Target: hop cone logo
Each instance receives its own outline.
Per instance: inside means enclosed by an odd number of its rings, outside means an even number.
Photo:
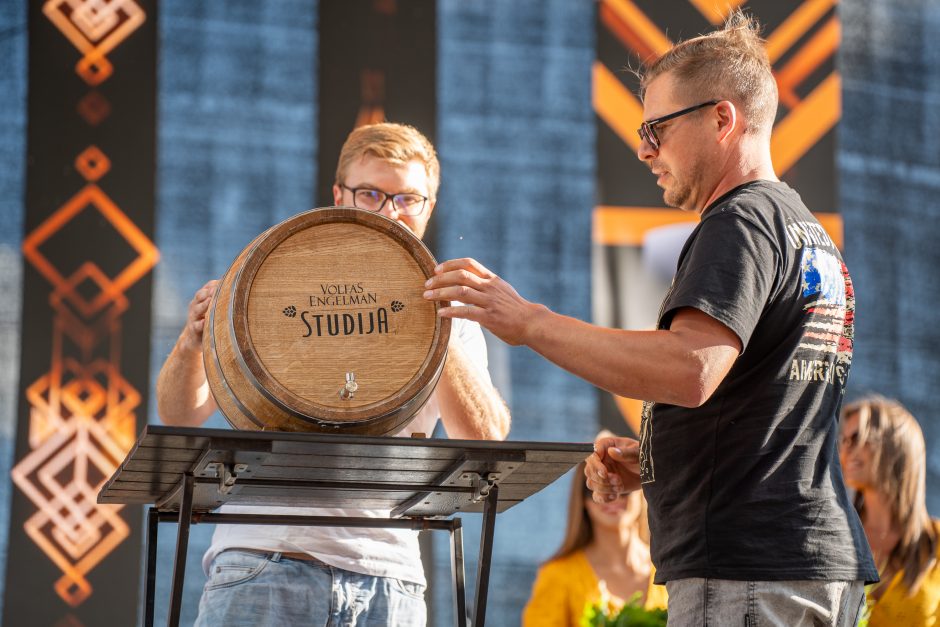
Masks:
[[[292,305],[289,306],[283,309],[283,314],[288,317],[292,318],[296,316],[296,308]]]
[[[402,311],[404,308],[404,304],[401,302],[397,300],[393,300],[390,306],[392,311],[397,313],[398,312]]]

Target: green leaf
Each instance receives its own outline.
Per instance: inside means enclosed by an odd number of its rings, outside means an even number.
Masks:
[[[621,609],[612,616],[608,615],[605,609],[599,604],[587,604],[580,620],[580,627],[666,627],[667,621],[667,611],[662,609],[654,609],[648,610],[643,608],[640,603],[640,593],[636,593]]]

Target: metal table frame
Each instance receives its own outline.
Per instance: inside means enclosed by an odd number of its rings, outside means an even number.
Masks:
[[[192,489],[198,480],[190,474],[183,478],[183,504],[178,513],[170,511],[161,511],[156,507],[148,507],[146,587],[144,627],[154,627],[154,613],[158,530],[159,522],[178,522],[178,531],[172,578],[168,626],[179,626],[190,528],[191,524],[233,524],[361,527],[362,528],[391,528],[420,530],[442,530],[450,532],[454,606],[457,626],[466,627],[467,621],[462,523],[461,517],[441,520],[424,517],[392,519],[282,515],[206,513],[192,512]],[[484,625],[499,487],[495,484],[485,499],[477,573],[473,625]]]
[[[147,517],[147,551],[144,625],[152,627],[154,621],[158,528],[161,521],[178,523],[167,625],[175,627],[179,624],[191,524],[201,523],[275,525],[330,526],[449,531],[451,542],[452,585],[456,626],[467,627],[467,614],[462,521],[452,514],[480,510],[483,515],[472,622],[475,627],[484,627],[485,621],[496,515],[552,482],[591,452],[591,444],[488,442],[310,434],[232,431],[147,425],[124,462],[98,494],[98,502],[150,504]],[[311,498],[310,494],[336,499],[355,499],[354,494],[388,499],[393,506],[390,518],[218,513],[211,512],[223,503],[290,505]],[[427,483],[394,483],[374,479],[395,470],[370,470],[369,464],[349,465],[348,459],[368,459],[372,452],[386,451],[385,464],[402,466],[402,476],[436,475]],[[267,458],[282,460],[285,456],[311,463],[285,471],[281,462],[269,464],[278,472],[265,472]],[[500,482],[520,470],[505,495],[500,499]],[[323,451],[336,449],[332,465],[322,463]],[[432,461],[437,465],[424,473],[408,469]],[[314,480],[288,476],[295,469],[301,476],[316,471]],[[174,438],[190,448],[162,446]],[[398,459],[387,451],[412,453]]]

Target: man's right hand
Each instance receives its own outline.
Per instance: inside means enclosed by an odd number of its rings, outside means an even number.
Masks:
[[[621,495],[640,488],[639,442],[633,438],[615,437],[603,437],[594,442],[595,453],[587,458],[585,470],[586,486],[593,491],[593,500],[598,503],[610,502]]]
[[[188,308],[187,320],[180,339],[181,348],[192,351],[202,351],[202,338],[206,320],[206,315],[216,289],[219,280],[210,280],[196,292]]]
[[[438,315],[449,318],[462,318],[477,322],[509,345],[525,344],[533,318],[548,311],[546,307],[528,301],[521,297],[510,284],[472,258],[463,258],[443,262],[435,268],[435,275],[425,283],[424,299],[438,301],[457,301],[462,304],[447,303],[439,309]]]

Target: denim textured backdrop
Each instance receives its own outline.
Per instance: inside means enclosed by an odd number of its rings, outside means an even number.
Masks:
[[[842,2],[840,14],[844,30],[840,61],[843,78],[843,116],[839,132],[840,205],[845,225],[845,258],[856,286],[857,324],[856,351],[850,382],[851,394],[874,392],[899,398],[921,422],[928,445],[928,506],[934,515],[940,513],[940,424],[936,394],[940,386],[940,327],[937,314],[940,303],[940,247],[936,246],[940,229],[940,115],[940,49],[934,43],[940,35],[940,4],[926,0],[908,1],[870,0]]]
[[[20,359],[20,338],[22,257],[20,249],[23,233],[25,174],[27,49],[26,29],[27,9],[26,2],[5,2],[0,5],[0,561],[6,563],[11,491],[13,487],[9,474],[12,460],[16,425],[18,372]],[[0,574],[0,604],[3,597],[4,576]]]

